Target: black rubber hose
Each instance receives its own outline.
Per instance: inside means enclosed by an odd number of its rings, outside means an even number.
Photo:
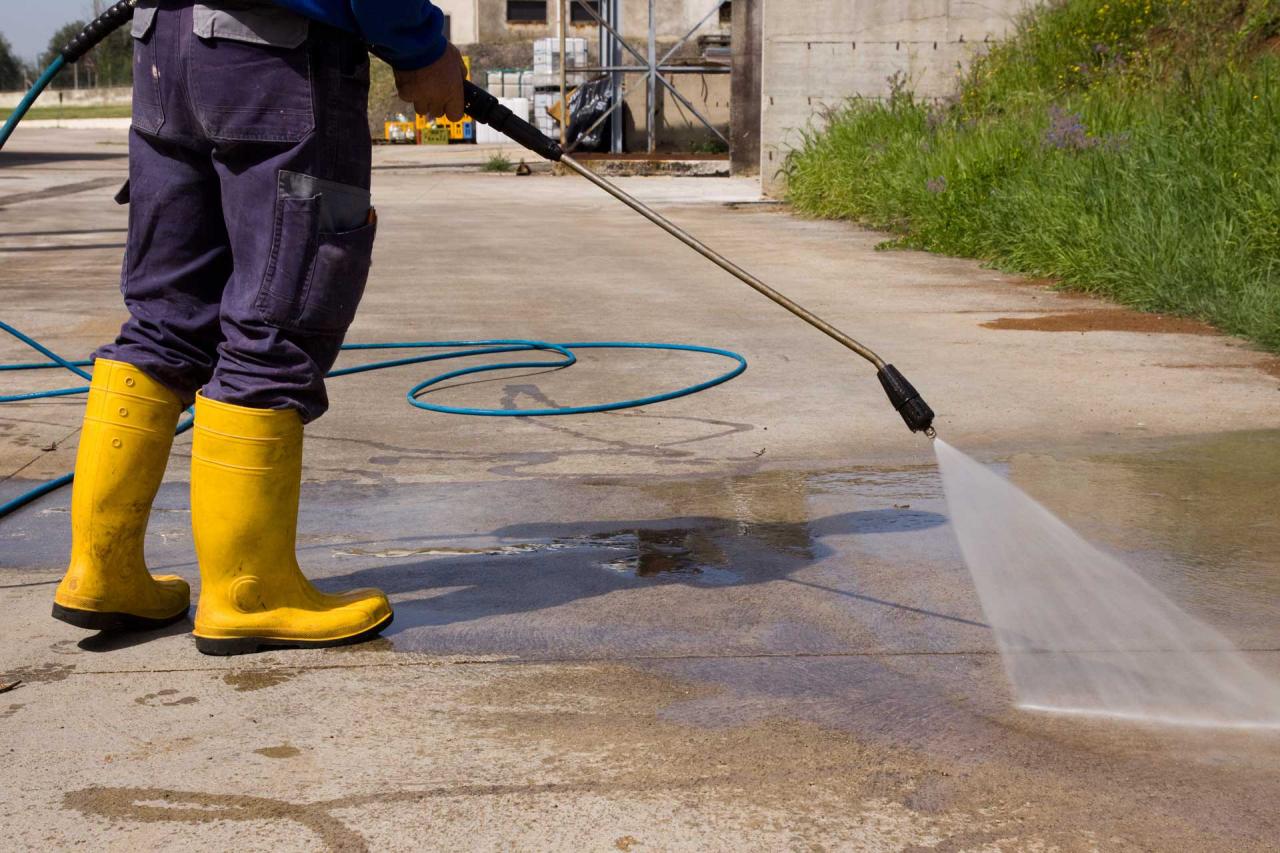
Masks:
[[[62,56],[68,64],[75,63],[107,36],[132,18],[138,0],[119,0],[77,34],[61,51]]]
[[[516,116],[511,110],[501,105],[496,97],[467,80],[464,85],[466,112],[475,120],[500,132],[527,149],[550,161],[557,162],[561,160],[563,151],[559,143],[549,138],[536,127],[525,120]]]

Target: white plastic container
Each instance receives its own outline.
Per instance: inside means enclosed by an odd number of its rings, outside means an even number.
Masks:
[[[477,144],[499,144],[514,143],[509,137],[485,125],[477,123]],[[527,121],[529,120],[531,106],[529,99],[519,98],[505,98],[499,97],[499,103],[509,109],[518,117]]]

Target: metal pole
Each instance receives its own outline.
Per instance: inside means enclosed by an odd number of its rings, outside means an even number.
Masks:
[[[658,76],[656,46],[656,25],[655,0],[648,0],[647,100],[647,151],[651,154],[656,151],[656,136]]]
[[[624,74],[614,70],[610,73],[611,83],[611,99],[614,118],[611,124],[610,151],[615,154],[622,154],[625,143],[625,114],[623,86]],[[616,67],[622,63],[622,53],[617,43],[621,36],[622,30],[621,0],[606,0],[609,21],[612,26],[612,32],[607,28],[601,27],[602,35],[609,31],[608,44],[609,50],[607,59],[602,52],[601,63]]]
[[[707,259],[780,306],[870,362],[879,370],[885,369],[885,362],[873,351],[749,273],[640,201],[608,181],[601,178],[566,154],[559,160],[564,166],[614,197]]]
[[[571,0],[558,0],[559,12],[559,40],[560,68],[559,83],[561,100],[560,143],[562,147],[567,146],[567,129],[569,121],[569,107],[567,93],[567,54],[566,50],[567,36],[567,23],[568,7]]]

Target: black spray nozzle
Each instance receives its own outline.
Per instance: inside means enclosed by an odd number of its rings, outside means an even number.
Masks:
[[[878,373],[879,379],[895,409],[903,418],[907,426],[914,432],[931,432],[934,415],[933,411],[907,379],[892,364],[886,364]]]
[[[108,35],[132,18],[138,0],[120,0],[81,30],[60,52],[67,64],[75,63]]]
[[[538,128],[516,115],[509,109],[500,104],[496,98],[470,81],[465,81],[464,88],[466,111],[473,119],[502,133],[529,150],[550,161],[559,161],[564,153],[561,146],[541,132]]]

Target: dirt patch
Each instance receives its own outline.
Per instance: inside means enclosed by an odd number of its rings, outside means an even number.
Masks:
[[[227,684],[234,686],[238,692],[249,692],[277,686],[294,678],[299,674],[301,670],[283,668],[281,669],[242,670],[231,671],[223,675],[223,681]]]
[[[401,804],[409,805],[421,812],[431,807],[432,800],[451,801],[473,798],[489,799],[525,795],[560,797],[593,793],[587,786],[556,783],[541,784],[467,785],[412,790],[396,789],[379,791],[366,795],[321,801],[297,802],[272,798],[148,787],[93,787],[67,792],[63,795],[63,807],[85,815],[142,823],[196,824],[245,822],[252,823],[275,823],[291,821],[310,831],[315,840],[303,849],[319,849],[358,853],[371,849],[365,838],[345,821],[350,810]]]
[[[1153,334],[1220,335],[1218,331],[1206,323],[1189,319],[1122,309],[1103,308],[1048,314],[1032,317],[1003,317],[981,324],[984,329],[1055,332],[1129,332]]]
[[[284,759],[299,756],[302,751],[298,748],[287,744],[278,746],[266,747],[254,750],[254,753],[270,758],[277,759]]]
[[[25,683],[48,683],[62,681],[69,677],[75,669],[75,665],[68,665],[48,663],[37,666],[21,668],[6,672],[0,680],[6,682],[19,681]]]
[[[174,698],[180,692],[174,689],[164,689],[154,693],[150,693],[135,698],[135,704],[153,707],[160,706],[166,706],[171,707],[198,703],[197,697],[189,696]]]

